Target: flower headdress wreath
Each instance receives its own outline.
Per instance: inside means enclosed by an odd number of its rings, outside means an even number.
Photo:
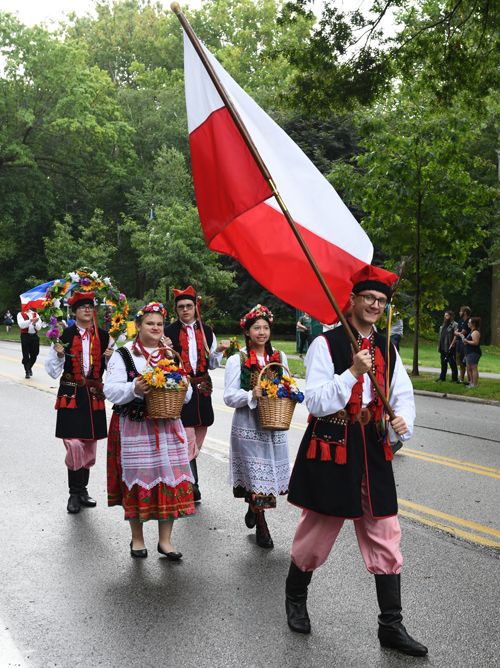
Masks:
[[[68,273],[65,279],[56,281],[47,289],[43,307],[37,311],[42,321],[51,324],[46,336],[55,342],[60,342],[61,329],[56,320],[64,315],[61,307],[63,298],[67,297],[69,292],[75,288],[81,292],[94,292],[96,300],[100,303],[104,302],[114,308],[114,313],[109,334],[114,340],[125,334],[127,329],[126,320],[128,316],[129,306],[125,295],[115,290],[109,278],[101,278],[95,271],[91,272],[88,268],[83,269]]]
[[[165,319],[167,316],[167,311],[163,304],[158,302],[151,302],[146,305],[135,314],[134,319],[135,320],[149,312],[154,313],[160,313]]]
[[[244,362],[241,369],[241,381],[240,385],[242,389],[249,390],[255,384],[260,367],[255,351],[251,349],[247,359]],[[240,324],[243,329],[248,321],[253,321],[263,317],[267,319],[271,325],[273,322],[273,315],[269,308],[263,305],[259,304],[253,308],[241,319]],[[281,363],[281,356],[280,352],[276,350],[266,361],[266,363],[276,362]],[[281,378],[283,374],[283,368],[278,366],[277,376]]]
[[[248,320],[254,320],[260,317],[264,317],[268,319],[271,325],[273,322],[273,315],[271,311],[265,306],[259,304],[252,309],[242,318],[240,322],[240,326],[244,329],[245,325]]]

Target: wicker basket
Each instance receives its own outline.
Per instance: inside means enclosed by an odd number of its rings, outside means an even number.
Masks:
[[[258,397],[258,412],[261,425],[264,430],[283,431],[289,431],[290,425],[297,402],[289,398],[275,397],[276,398],[264,397]],[[288,375],[290,375],[288,368],[284,365],[280,363],[272,363],[264,367],[259,374],[258,381],[260,385],[263,373],[271,366],[281,366],[286,370]]]
[[[163,388],[151,388],[149,392],[145,395],[148,415],[149,418],[169,418],[176,419],[180,417],[185,398],[189,385],[187,385],[179,390]],[[179,361],[179,367],[183,367],[182,359],[174,349],[166,347],[175,354]],[[147,363],[148,365],[152,355],[159,348],[155,348],[148,358]]]

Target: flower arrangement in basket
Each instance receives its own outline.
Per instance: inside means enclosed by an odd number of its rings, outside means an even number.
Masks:
[[[180,356],[172,349],[166,348],[180,359],[178,364],[174,359],[165,358],[155,362],[151,362],[153,353],[160,349],[155,349],[148,358],[146,366],[143,371],[142,376],[150,388],[150,392],[145,395],[148,414],[149,418],[179,418],[190,381],[183,366]]]
[[[129,306],[125,295],[115,290],[109,278],[101,278],[96,271],[92,272],[86,268],[73,272],[69,272],[65,279],[55,281],[46,291],[44,305],[37,311],[42,321],[51,324],[46,336],[55,343],[60,342],[61,328],[57,320],[64,315],[61,307],[63,299],[69,296],[70,290],[75,289],[82,292],[94,292],[96,300],[100,303],[104,302],[114,308],[114,314],[109,335],[115,340],[126,333],[127,326],[126,321],[129,310]]]
[[[289,429],[296,404],[304,401],[304,394],[300,392],[294,379],[291,378],[289,370],[283,365],[278,363],[273,363],[264,367],[259,374],[258,382],[263,392],[263,396],[258,398],[258,409],[261,425],[264,430],[274,430],[285,431]],[[282,366],[288,373],[281,378],[267,379],[262,379],[264,372],[272,366]]]

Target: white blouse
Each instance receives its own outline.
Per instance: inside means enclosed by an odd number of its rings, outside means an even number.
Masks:
[[[126,404],[137,398],[141,400],[144,396],[140,391],[136,391],[136,378],[131,382],[127,382],[127,375],[125,364],[121,356],[116,351],[111,357],[108,365],[104,387],[104,393],[107,399],[111,402],[118,405]],[[146,365],[147,360],[142,354],[137,356],[132,353],[134,364],[140,374]],[[192,387],[190,383],[188,390],[184,399],[184,403],[188,403],[192,396]],[[133,342],[128,342],[123,346],[131,350]],[[144,348],[149,354],[156,349],[156,347]]]

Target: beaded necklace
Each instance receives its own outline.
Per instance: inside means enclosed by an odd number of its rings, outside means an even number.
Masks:
[[[155,364],[159,362],[160,360],[165,358],[165,349],[161,347],[151,356],[142,344],[139,337],[138,337],[134,343],[132,347],[132,352],[137,348],[138,348],[147,361],[149,358],[149,362]]]

